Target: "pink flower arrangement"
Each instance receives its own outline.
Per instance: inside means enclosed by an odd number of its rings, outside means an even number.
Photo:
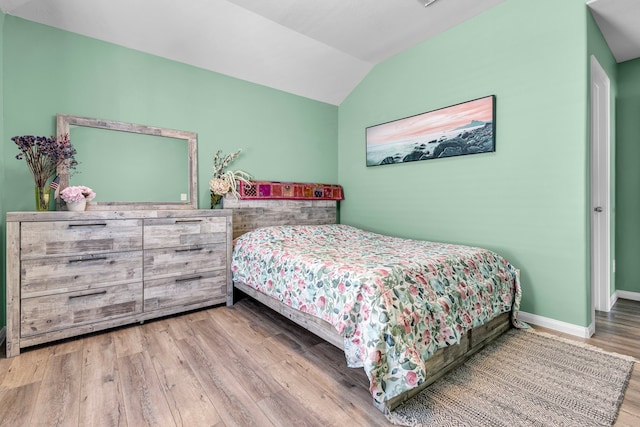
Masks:
[[[67,187],[60,192],[60,195],[63,200],[68,203],[77,202],[84,200],[89,201],[95,198],[96,194],[91,188],[84,186],[71,186]]]

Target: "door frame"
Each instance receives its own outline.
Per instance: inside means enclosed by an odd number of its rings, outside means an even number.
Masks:
[[[610,118],[610,79],[596,58],[592,54],[591,59],[590,105],[591,123],[590,145],[591,163],[590,177],[591,181],[590,193],[591,253],[591,296],[592,328],[595,329],[595,310],[610,312],[611,304],[611,180],[610,153],[611,149],[610,136],[611,127]],[[604,232],[605,238],[601,242],[596,215],[604,215]],[[595,211],[598,201],[604,210],[599,213]],[[596,174],[601,160],[603,169],[602,174]],[[601,271],[604,269],[604,280],[599,280]],[[598,196],[598,190],[602,191],[600,201],[596,200]]]

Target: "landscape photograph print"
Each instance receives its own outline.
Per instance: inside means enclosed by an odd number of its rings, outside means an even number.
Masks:
[[[372,166],[400,163],[490,152],[495,152],[495,94],[428,112],[366,128],[366,166]]]

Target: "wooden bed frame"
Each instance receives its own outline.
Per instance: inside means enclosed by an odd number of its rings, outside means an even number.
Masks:
[[[233,238],[260,227],[278,225],[291,225],[298,224],[309,225],[332,224],[337,222],[337,202],[333,201],[252,200],[241,200],[225,199],[223,203],[225,209],[233,209]],[[428,376],[421,385],[381,404],[374,401],[374,405],[382,412],[390,411],[418,393],[454,368],[460,365],[511,327],[510,313],[503,313],[486,324],[468,331],[459,344],[440,349],[426,361]],[[241,282],[234,282],[229,284],[227,295],[227,305],[232,306],[234,302],[234,290],[237,289],[267,306],[340,349],[344,349],[344,339],[329,322],[294,309],[275,299],[261,293]]]

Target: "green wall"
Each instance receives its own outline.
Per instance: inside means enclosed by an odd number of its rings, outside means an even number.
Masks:
[[[558,1],[509,0],[458,26],[390,59],[374,68],[341,106],[339,112],[339,181],[345,187],[346,199],[341,205],[341,222],[395,235],[484,246],[501,253],[521,270],[523,294],[522,311],[583,326],[590,324],[589,294],[588,151],[586,37],[587,8],[584,0]],[[364,129],[368,126],[447,106],[491,94],[497,95],[496,153],[365,168]]]
[[[230,166],[250,172],[256,179],[325,182],[334,184],[337,180],[337,132],[338,110],[336,106],[318,102],[233,78],[6,15],[2,29],[4,72],[4,125],[1,144],[4,154],[0,158],[7,185],[1,185],[4,211],[34,211],[33,180],[24,162],[16,160],[17,148],[10,140],[11,136],[27,134],[50,135],[55,133],[55,114],[62,113],[115,120],[198,132],[199,189],[199,208],[209,208],[208,182],[211,177],[213,155],[218,148],[227,154],[241,147],[244,153]],[[142,176],[150,166],[142,159],[139,172]],[[4,273],[0,305],[4,308]],[[82,179],[82,157],[80,161],[78,180]],[[118,165],[114,164],[111,173],[118,173]],[[3,214],[0,227],[4,232],[5,226]],[[81,182],[90,187],[92,182]]]
[[[620,290],[635,292],[640,292],[640,282],[636,269],[640,253],[640,169],[638,165],[640,158],[640,58],[618,64],[617,133],[616,159],[617,165],[616,173],[617,191],[617,223],[616,246],[617,257],[616,261],[617,275],[616,287]]]

